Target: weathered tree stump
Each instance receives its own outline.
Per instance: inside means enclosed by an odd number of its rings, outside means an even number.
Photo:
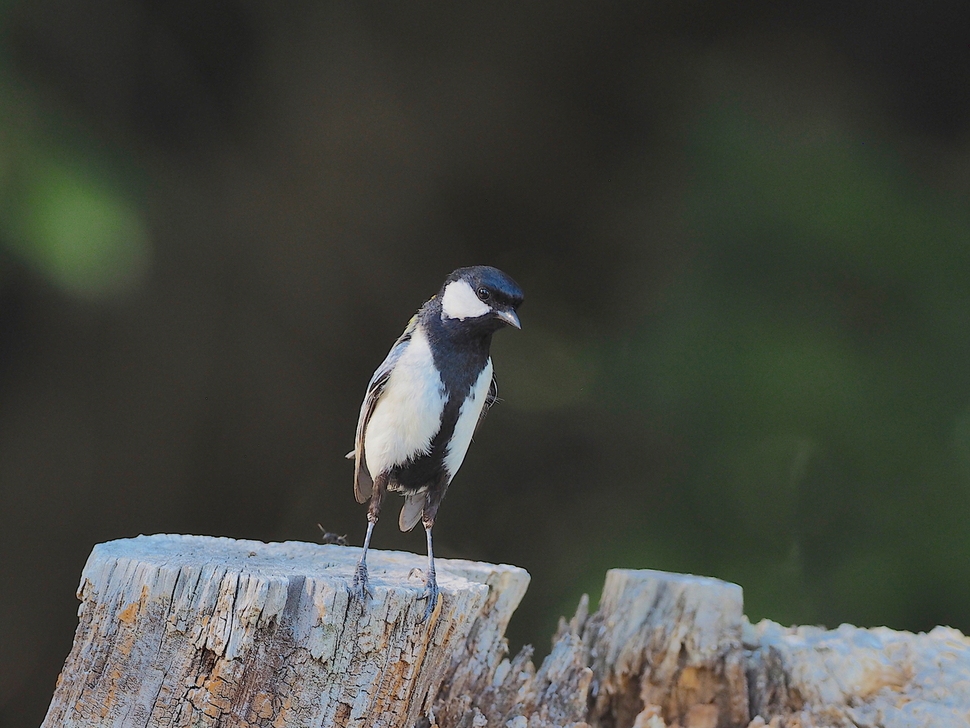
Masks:
[[[788,728],[855,728],[871,726],[881,728],[965,728],[970,725],[970,639],[954,629],[938,626],[928,633],[912,634],[882,627],[864,629],[845,624],[832,631],[816,627],[784,627],[766,620],[752,626],[746,624],[744,642],[748,649],[747,662],[752,714],[762,716],[763,723]]]
[[[743,616],[741,588],[715,579],[650,571],[610,570],[598,611],[590,616],[585,596],[571,621],[561,620],[550,654],[536,670],[528,647],[509,660],[504,631],[530,580],[521,568],[439,559],[440,605],[428,624],[419,622],[425,605],[417,600],[423,584],[409,572],[425,560],[412,554],[373,552],[370,578],[375,597],[365,608],[348,595],[358,549],[297,543],[271,544],[185,536],[154,536],[96,546],[82,574],[80,624],[44,726],[241,726],[346,726],[464,728],[746,728],[931,728],[970,725],[970,639],[947,627],[917,635],[885,629],[782,627],[766,620],[752,627]]]
[[[588,600],[584,598],[571,622],[561,621],[551,653],[537,671],[530,661],[530,648],[490,671],[476,668],[474,659],[458,667],[444,684],[435,707],[442,726],[471,726],[480,715],[480,725],[540,728],[589,725],[607,728],[621,728],[656,717],[694,728],[710,728],[747,725],[747,690],[741,641],[743,619],[741,587],[714,579],[654,571],[610,570],[607,577],[598,613],[588,616]],[[469,669],[477,675],[473,681],[463,681]]]
[[[274,544],[190,536],[151,536],[97,545],[85,566],[80,587],[80,626],[44,723],[45,728],[73,726],[371,726],[412,725],[427,712],[442,680],[489,600],[489,579],[503,582],[510,617],[530,578],[521,568],[438,560],[439,605],[427,624],[420,621],[425,604],[417,599],[424,584],[411,571],[425,562],[414,554],[374,551],[370,561],[372,598],[365,607],[348,594],[359,549],[299,543]]]
[[[743,599],[741,587],[711,578],[651,571],[611,570],[607,576],[599,611],[587,622],[583,635],[589,663],[596,677],[590,720],[594,725],[615,726],[632,725],[640,714],[645,718],[656,713],[682,725],[720,727],[748,724],[747,688],[742,647]]]

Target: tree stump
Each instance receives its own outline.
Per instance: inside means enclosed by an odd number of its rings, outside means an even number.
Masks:
[[[723,728],[748,724],[747,686],[742,644],[743,596],[740,586],[711,578],[643,570],[609,570],[598,613],[588,621],[583,632],[586,654],[595,676],[595,688],[589,722],[603,726],[633,725],[638,716],[662,715],[669,723],[707,728]]]
[[[417,600],[424,581],[411,572],[425,561],[414,554],[374,551],[369,560],[372,597],[366,607],[348,595],[359,549],[300,543],[265,543],[193,536],[145,536],[96,545],[84,569],[78,594],[82,602],[75,644],[60,677],[43,727],[89,726],[134,728],[145,726],[411,726],[425,714],[455,656],[464,649],[471,630],[487,606],[487,619],[506,623],[528,584],[528,574],[520,568],[438,559],[437,564],[441,597],[431,620],[421,623],[425,603]],[[504,604],[490,596],[489,580],[504,583]]]
[[[723,728],[748,725],[747,686],[741,641],[743,620],[741,587],[715,579],[647,570],[613,570],[608,571],[599,611],[590,617],[585,596],[571,622],[561,621],[551,652],[537,671],[531,661],[531,647],[487,670],[473,659],[457,667],[443,685],[435,708],[442,726],[511,726],[515,728],[550,728],[590,726],[605,728],[676,725],[692,728]]]
[[[916,634],[880,627],[865,629],[845,624],[833,630],[810,626],[785,628],[766,619],[755,625],[744,625],[752,714],[764,717],[754,728],[765,725],[807,728],[856,728],[867,725],[882,728],[956,728],[970,726],[970,639],[954,629],[939,626],[927,633]]]
[[[521,568],[439,559],[440,604],[428,624],[419,622],[425,607],[417,598],[424,583],[409,573],[425,559],[411,554],[373,551],[370,563],[373,600],[365,607],[348,595],[359,549],[298,543],[271,544],[187,536],[154,536],[97,545],[82,574],[80,626],[43,726],[219,726],[223,727],[540,728],[923,728],[970,725],[970,639],[943,626],[920,636],[886,629],[783,627],[767,621],[751,626],[743,615],[741,587],[714,579],[653,571],[610,570],[598,611],[591,616],[585,595],[571,621],[561,620],[550,654],[536,669],[529,646],[509,660],[504,631],[530,580]]]

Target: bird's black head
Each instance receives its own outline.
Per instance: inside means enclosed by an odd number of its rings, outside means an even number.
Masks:
[[[482,330],[493,331],[505,325],[522,328],[516,313],[524,298],[521,288],[506,274],[492,266],[473,266],[457,269],[448,276],[439,294],[443,320],[467,322]]]

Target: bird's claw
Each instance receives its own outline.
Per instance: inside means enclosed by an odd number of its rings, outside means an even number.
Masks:
[[[357,564],[351,590],[352,595],[365,605],[367,600],[373,596],[369,586],[367,564],[362,561]]]
[[[425,612],[419,621],[423,623],[428,621],[436,608],[439,596],[439,591],[434,574],[427,580],[425,588],[417,599],[427,601]]]

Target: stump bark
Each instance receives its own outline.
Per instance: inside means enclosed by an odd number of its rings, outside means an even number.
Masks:
[[[970,639],[943,626],[919,635],[885,629],[782,627],[767,620],[752,626],[743,615],[741,587],[709,578],[652,571],[610,570],[598,610],[590,615],[586,596],[571,621],[561,620],[549,655],[537,669],[528,646],[511,659],[503,633],[530,580],[522,568],[438,559],[441,601],[430,622],[422,623],[421,581],[411,571],[425,560],[413,554],[373,551],[370,561],[373,599],[366,607],[350,597],[349,589],[359,549],[296,543],[271,544],[187,536],[153,536],[97,545],[82,574],[80,622],[72,651],[61,675],[44,726],[201,726],[299,728],[314,726],[472,728],[771,728],[923,728],[970,725]]]

